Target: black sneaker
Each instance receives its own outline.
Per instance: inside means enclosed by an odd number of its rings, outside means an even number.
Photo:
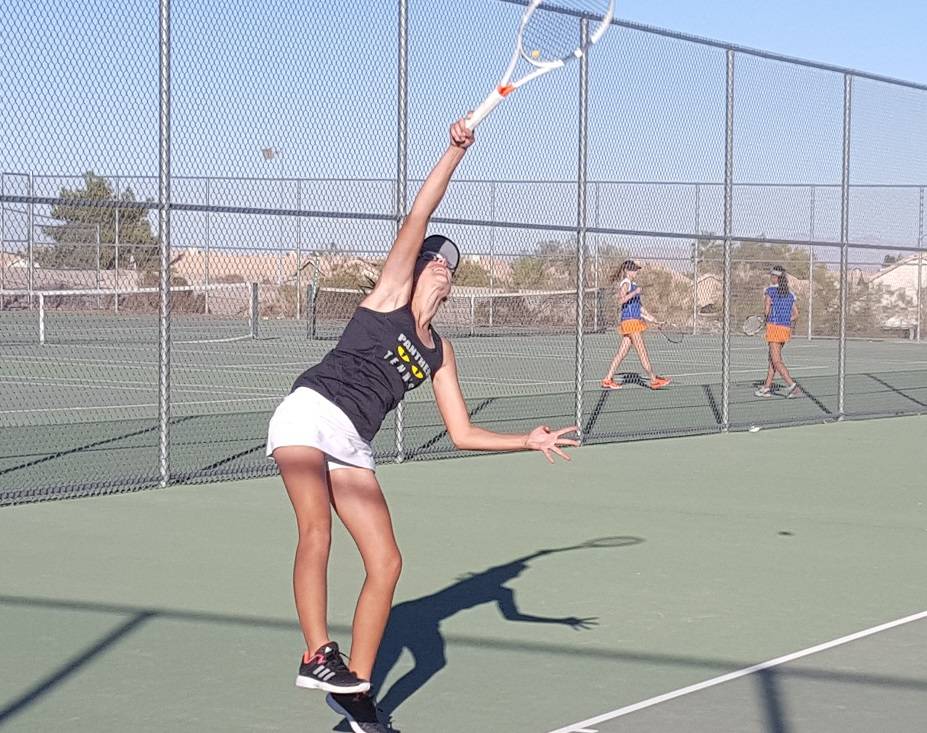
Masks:
[[[308,651],[304,654],[295,683],[297,687],[312,689],[318,689],[333,693],[353,693],[366,692],[370,687],[369,681],[360,679],[346,667],[336,642],[330,642],[316,651],[314,655],[310,655]]]
[[[391,726],[380,721],[373,699],[365,693],[357,694],[328,694],[325,701],[333,710],[347,719],[352,730],[356,733],[396,733]]]

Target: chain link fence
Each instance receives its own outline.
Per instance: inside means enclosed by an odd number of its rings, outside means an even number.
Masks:
[[[518,2],[499,0],[448,6],[413,0],[353,8],[325,0],[314,6],[144,0],[62,3],[12,1],[0,37],[0,504],[189,482],[267,475],[275,469],[263,456],[266,421],[297,375],[329,350],[384,260],[403,214],[446,142],[446,125],[483,96],[505,60],[519,13]],[[587,444],[927,411],[927,263],[924,251],[924,196],[927,179],[927,87],[618,21],[589,57],[522,90],[483,126],[431,226],[461,243],[464,259],[435,327],[455,342],[464,392],[475,421],[503,432],[577,423]],[[644,336],[655,372],[674,377],[665,390],[649,391],[646,371],[633,353],[618,369],[622,390],[605,392],[598,386],[618,348],[615,271],[629,257],[645,266],[638,276],[647,309],[683,341],[652,328]],[[785,265],[799,311],[784,358],[802,389],[802,399],[786,399],[778,376],[771,400],[753,395],[767,374],[766,342],[741,332],[743,320],[761,312],[771,264]],[[380,462],[455,456],[427,385],[410,396],[376,438]]]

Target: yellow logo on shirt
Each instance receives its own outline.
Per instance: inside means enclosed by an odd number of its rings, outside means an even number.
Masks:
[[[431,375],[431,369],[418,350],[404,334],[400,334],[398,338],[399,342],[396,347],[395,352],[388,350],[384,357],[389,363],[393,365],[401,376],[407,390],[411,390],[420,385],[426,377]]]

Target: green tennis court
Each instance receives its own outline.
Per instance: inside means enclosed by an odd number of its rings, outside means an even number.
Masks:
[[[158,376],[156,347],[149,343],[16,343],[2,346],[0,410],[1,422],[0,491],[17,491],[27,474],[30,486],[55,487],[67,476],[92,476],[99,486],[157,484]],[[262,338],[230,342],[175,344],[172,350],[172,471],[178,478],[256,475],[268,469],[262,459],[268,417],[299,373],[332,346],[331,340],[308,340],[303,322],[269,321],[261,325]],[[616,335],[600,332],[585,337],[583,380],[582,426],[588,442],[623,440],[710,433],[721,429],[720,335],[689,335],[681,345],[669,344],[654,332],[648,338],[655,368],[675,379],[670,387],[655,393],[643,387],[636,356],[623,365],[624,390],[603,393],[597,386],[615,352]],[[476,421],[503,430],[523,430],[541,420],[568,425],[576,421],[574,335],[455,338],[463,388]],[[837,342],[797,339],[786,348],[787,361],[802,386],[806,397],[788,401],[781,393],[768,401],[756,398],[752,389],[766,374],[766,348],[761,339],[740,336],[732,342],[730,413],[731,429],[837,420]],[[922,411],[927,403],[927,342],[850,340],[847,345],[846,414],[853,416],[892,415]],[[411,394],[404,411],[403,458],[454,454],[428,386]],[[389,419],[374,446],[383,459],[392,459],[396,445],[395,423]]]
[[[581,448],[571,462],[550,466],[534,453],[385,466],[380,469],[406,563],[377,675],[397,731],[573,731],[824,731],[919,730],[927,713],[927,669],[922,651],[927,634],[927,508],[921,454],[927,424],[923,416]],[[13,731],[82,730],[313,731],[344,730],[318,694],[292,686],[301,641],[289,590],[295,524],[278,478],[265,478],[72,501],[21,505],[0,512],[0,619],[4,652],[0,666],[0,727]],[[350,540],[340,529],[334,540],[330,605],[333,634],[345,642],[362,570]],[[595,537],[625,537],[619,547],[554,551]],[[907,622],[859,636],[898,619]]]

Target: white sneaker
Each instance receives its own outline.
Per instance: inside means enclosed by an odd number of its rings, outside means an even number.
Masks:
[[[755,397],[767,398],[771,398],[771,392],[770,388],[764,386],[759,386],[754,392]]]
[[[786,398],[791,399],[797,397],[801,395],[798,384],[794,383],[788,387],[786,391]]]

